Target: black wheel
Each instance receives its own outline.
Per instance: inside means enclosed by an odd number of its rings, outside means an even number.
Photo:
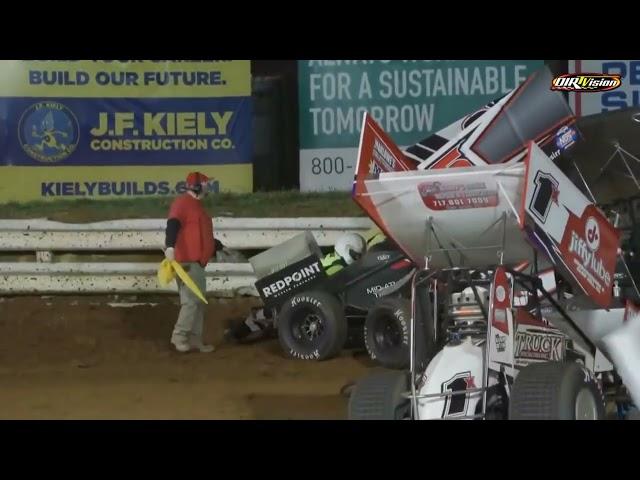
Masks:
[[[343,348],[347,339],[347,325],[342,305],[336,297],[328,293],[317,291],[298,293],[285,303],[280,313],[277,325],[278,335],[281,345],[288,354],[295,358],[311,360],[324,360],[336,356]]]
[[[409,390],[409,381],[407,372],[392,371],[374,374],[364,378],[357,382],[351,393],[348,418],[352,420],[397,420],[410,418],[410,401],[405,395]]]
[[[576,362],[555,363],[546,363],[534,364],[521,369],[512,387],[508,418],[516,420],[600,420],[605,418],[605,408],[602,394],[592,376],[586,369]]]
[[[365,346],[371,358],[387,369],[405,369],[409,367],[410,359],[409,343],[410,337],[409,329],[411,312],[411,302],[402,298],[386,298],[378,302],[369,312],[365,321],[364,330]]]

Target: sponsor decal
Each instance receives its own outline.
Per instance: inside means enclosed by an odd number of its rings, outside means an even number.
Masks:
[[[312,297],[306,296],[297,296],[291,299],[291,306],[294,307],[300,303],[305,302],[313,305],[319,308],[322,307],[322,303],[316,299]]]
[[[495,190],[490,190],[484,182],[479,182],[467,184],[457,184],[447,185],[440,182],[424,182],[418,185],[418,189],[421,197],[425,205],[429,209],[438,211],[445,210],[472,209],[472,208],[493,207],[498,206],[498,192]]]
[[[305,354],[299,353],[291,349],[289,351],[292,357],[297,358],[303,360],[314,360],[319,358],[319,350],[316,350],[309,354]]]
[[[516,333],[515,342],[515,357],[520,360],[522,359],[548,361],[560,361],[564,359],[565,353],[565,339],[562,335],[558,335],[532,330],[520,330]]]
[[[265,298],[288,291],[307,281],[316,277],[321,271],[320,262],[317,261],[310,265],[305,266],[281,279],[274,282],[266,286],[262,287],[262,292]]]
[[[391,153],[382,142],[378,138],[374,139],[373,152],[373,160],[385,171],[395,171],[396,165],[396,160],[392,152]]]
[[[504,334],[509,334],[508,312],[512,306],[512,291],[509,279],[504,268],[500,266],[496,270],[492,284],[493,294],[493,300],[489,312],[489,317],[491,321],[491,326]]]
[[[559,152],[567,149],[573,145],[576,141],[578,136],[576,129],[570,126],[565,126],[560,128],[556,134],[556,138],[555,142],[556,146],[559,150],[557,155],[559,155]]]
[[[595,299],[599,298],[606,305],[611,294],[612,284],[612,275],[615,269],[616,256],[619,234],[594,207],[590,206],[585,211],[581,219],[571,213],[560,247],[565,262],[581,282],[592,289]]]
[[[368,295],[373,295],[378,298],[378,292],[396,284],[395,280],[390,282],[388,282],[383,285],[375,285],[371,287],[368,287],[366,291]]]
[[[620,232],[610,223],[605,215],[592,203],[582,193],[534,144],[530,144],[526,162],[532,167],[528,169],[523,206],[524,213],[521,227],[525,227],[524,223],[534,223],[533,229],[525,228],[534,247],[551,257],[562,275],[585,293],[595,303],[604,308],[610,306],[613,290],[613,281],[620,238]]]

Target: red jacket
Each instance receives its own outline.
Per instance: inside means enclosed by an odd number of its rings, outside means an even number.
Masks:
[[[176,199],[171,206],[168,217],[177,219],[180,223],[180,228],[177,235],[175,250],[175,259],[180,263],[193,262],[198,262],[204,267],[215,253],[212,218],[206,212],[201,201],[185,193]]]

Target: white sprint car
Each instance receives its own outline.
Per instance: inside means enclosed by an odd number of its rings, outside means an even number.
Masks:
[[[349,403],[349,419],[602,419],[608,416],[622,416],[640,397],[640,341],[640,316],[634,302],[640,298],[620,247],[620,232],[590,196],[589,186],[574,184],[553,161],[580,140],[573,115],[561,94],[550,90],[551,74],[544,68],[508,95],[402,153],[369,115],[364,118],[353,198],[419,268],[413,279],[410,362],[409,371],[375,373],[355,383]]]

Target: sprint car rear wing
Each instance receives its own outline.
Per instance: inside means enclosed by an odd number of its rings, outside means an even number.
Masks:
[[[548,258],[559,272],[583,294],[602,308],[611,304],[613,282],[620,235],[602,212],[571,182],[534,141],[527,143],[523,162],[443,169],[410,170],[405,163],[403,154],[392,140],[370,116],[365,115],[353,191],[354,199],[383,231],[393,240],[416,265],[435,269],[459,267],[484,268],[501,263],[512,264],[534,260],[532,246]]]
[[[533,73],[527,80],[514,90],[422,141],[407,149],[406,155],[419,163],[417,169],[432,169],[506,163],[522,161],[529,141],[535,141],[552,160],[575,145],[580,138],[580,133],[575,126],[576,118],[561,93],[550,89],[553,78],[551,71],[546,67]]]

